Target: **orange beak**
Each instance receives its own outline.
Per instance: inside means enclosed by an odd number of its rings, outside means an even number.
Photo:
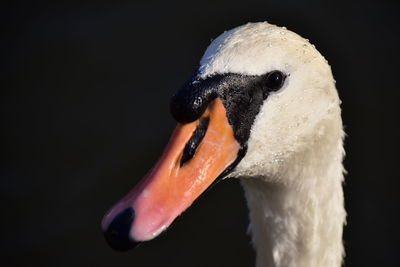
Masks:
[[[130,192],[112,208],[108,212],[103,219],[102,227],[108,242],[114,249],[125,250],[135,246],[139,242],[152,239],[167,228],[179,214],[189,207],[198,196],[203,192],[236,160],[241,145],[236,141],[232,128],[228,122],[225,109],[220,99],[216,98],[212,101],[199,119],[193,122],[185,124],[178,124],[163,154],[155,166],[145,178]]]

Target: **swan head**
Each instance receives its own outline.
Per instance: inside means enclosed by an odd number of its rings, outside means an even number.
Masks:
[[[260,176],[271,179],[283,177],[281,173],[286,171],[290,160],[310,149],[313,144],[317,145],[318,139],[325,138],[324,142],[334,142],[342,137],[342,124],[340,114],[340,103],[331,69],[327,61],[308,40],[285,28],[263,22],[259,23],[250,23],[225,32],[215,39],[207,49],[201,60],[198,75],[201,80],[219,74],[230,73],[257,77],[264,76],[277,71],[282,72],[285,76],[282,86],[276,90],[271,90],[259,105],[258,113],[251,118],[250,133],[246,141],[247,152],[236,168],[229,176],[234,177],[251,177]],[[246,110],[240,110],[245,117]]]
[[[197,73],[187,81],[171,100],[171,113],[178,122],[178,126],[160,160],[144,179],[126,196],[115,205],[103,218],[102,227],[107,240],[112,247],[118,250],[125,250],[142,241],[150,240],[166,229],[178,215],[184,211],[201,193],[217,180],[228,177],[254,177],[263,175],[267,179],[278,179],[291,158],[296,157],[329,132],[340,136],[341,130],[339,100],[330,68],[326,61],[314,47],[305,39],[287,29],[264,23],[250,23],[223,33],[210,44],[201,60]]]

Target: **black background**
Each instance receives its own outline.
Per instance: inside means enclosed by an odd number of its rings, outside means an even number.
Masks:
[[[348,224],[345,229],[346,266],[398,266],[399,237],[399,131],[398,127],[399,13],[394,1],[292,1],[168,1],[137,3],[133,1],[81,1],[76,6],[53,2],[39,6],[20,2],[1,10],[1,107],[2,158],[0,187],[1,229],[0,245],[1,261],[11,266],[253,266],[255,256],[246,232],[248,222],[245,202],[239,182],[234,180],[223,181],[203,196],[160,237],[127,253],[115,253],[105,243],[100,228],[100,221],[105,211],[131,188],[151,167],[160,154],[175,124],[169,113],[169,98],[195,70],[201,56],[211,40],[227,29],[252,21],[265,21],[287,27],[310,40],[330,62],[343,103],[343,115],[347,133],[345,166],[348,171],[345,186],[346,208],[348,212]]]

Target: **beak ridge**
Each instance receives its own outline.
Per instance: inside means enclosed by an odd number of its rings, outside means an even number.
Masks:
[[[150,240],[166,229],[178,215],[191,205],[194,200],[229,169],[238,158],[241,148],[234,135],[233,130],[228,121],[225,108],[220,98],[215,98],[208,106],[198,120],[183,124],[178,124],[161,158],[147,176],[129,193],[110,210],[103,219],[102,224],[108,244],[118,250],[126,250],[135,246],[140,241]]]

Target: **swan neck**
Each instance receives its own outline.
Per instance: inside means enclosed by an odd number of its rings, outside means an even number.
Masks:
[[[249,230],[257,254],[256,267],[263,267],[337,267],[341,266],[343,256],[342,231],[345,218],[342,184],[343,177],[342,156],[342,150],[338,148],[337,155],[324,162],[313,160],[317,165],[305,166],[300,170],[286,170],[285,175],[291,177],[281,177],[283,181],[301,181],[301,183],[292,182],[288,184],[276,182],[268,182],[268,177],[243,178],[242,181],[250,213],[250,223]]]

